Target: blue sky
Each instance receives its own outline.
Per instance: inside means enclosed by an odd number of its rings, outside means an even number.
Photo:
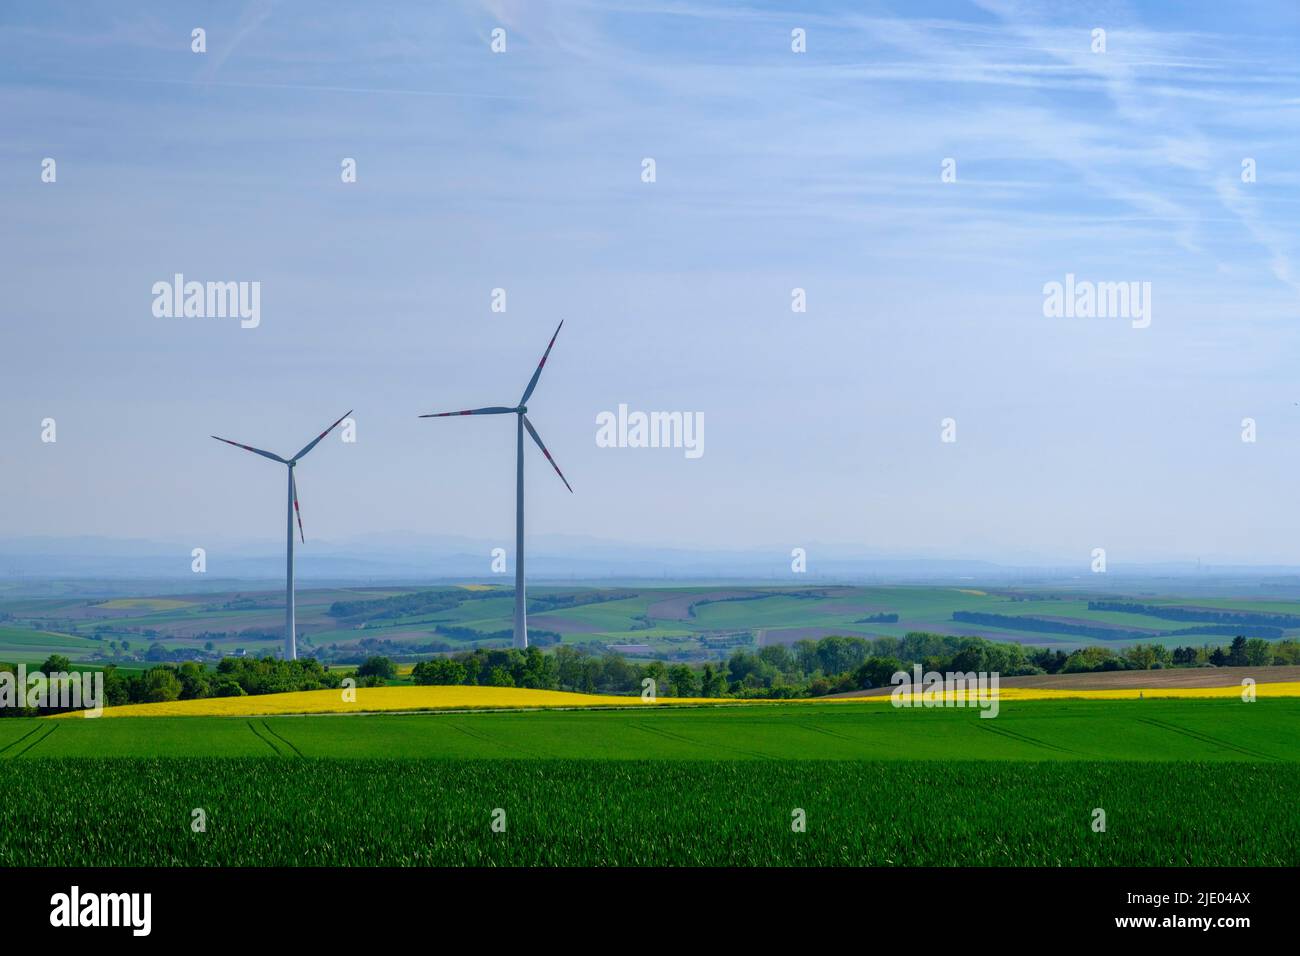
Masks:
[[[1102,546],[1114,562],[1171,558],[1300,563],[1294,490],[1300,444],[1300,232],[1300,10],[1294,3],[843,3],[834,5],[491,2],[478,4],[54,3],[0,9],[0,274],[4,284],[0,535],[92,534],[191,540],[280,537],[284,494],[276,467],[208,439],[213,432],[288,454],[349,407],[356,409],[358,443],[325,442],[298,472],[309,542],[400,531],[512,539],[514,435],[508,418],[420,422],[420,412],[515,402],[557,321],[567,320],[529,413],[577,491],[571,497],[536,453],[527,460],[530,531],[719,549],[837,544],[879,553],[1086,562]],[[261,282],[262,324],[154,317],[150,287],[180,271],[189,279]],[[706,452],[596,447],[595,415],[619,406],[704,413]],[[1152,323],[1043,317],[1043,286],[1065,277],[1152,283]],[[791,288],[807,289],[808,312],[791,313]],[[940,420],[956,419],[958,442],[940,443]],[[342,158],[357,159],[358,182],[340,182]],[[57,420],[57,444],[39,441],[43,418]],[[190,52],[192,28],[207,30],[207,53]],[[57,160],[57,183],[40,182],[42,158]],[[1242,418],[1258,421],[1258,441],[1241,442]],[[807,53],[790,52],[793,28],[806,29]],[[507,289],[508,312],[489,310],[496,287]],[[656,159],[656,182],[641,182],[642,158]],[[957,160],[957,182],[939,181],[946,157]],[[1244,157],[1256,160],[1257,182],[1240,181]],[[507,52],[488,49],[496,27],[506,30]],[[1106,30],[1106,53],[1089,49],[1096,27]]]

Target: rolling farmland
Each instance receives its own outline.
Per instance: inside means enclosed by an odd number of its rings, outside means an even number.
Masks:
[[[994,721],[972,711],[827,704],[417,715],[229,718],[14,719],[0,722],[1,865],[31,864],[56,853],[63,864],[262,865],[777,864],[804,865],[1294,865],[1300,861],[1300,823],[1289,803],[1300,781],[1300,751],[1294,734],[1300,698],[1256,701],[1088,701],[1007,703]],[[1107,813],[1107,832],[1093,832],[1089,822],[1099,806]],[[195,834],[189,825],[194,807],[206,814],[207,831]],[[806,833],[790,827],[796,809],[806,814]],[[499,808],[508,824],[503,833],[489,826]]]
[[[603,696],[486,686],[362,686],[347,705],[336,689],[128,704],[105,717],[13,718],[0,721],[0,825],[11,838],[0,847],[0,865],[41,863],[52,851],[66,864],[251,865],[781,864],[802,865],[1294,865],[1300,862],[1300,823],[1288,803],[1300,780],[1300,675],[1295,667],[1172,669],[1005,677],[995,720],[972,708],[893,708],[877,688],[838,699],[758,702]],[[546,641],[669,661],[719,660],[734,651],[835,634],[885,637],[927,630],[1065,649],[1102,643],[1226,644],[1230,638],[1187,629],[1257,627],[1293,637],[1300,603],[928,587],[731,588],[539,588],[530,596],[529,623]],[[136,598],[11,600],[0,604],[0,659],[31,664],[54,652],[86,665],[144,669],[157,660],[267,654],[282,644],[280,595],[271,591]],[[508,643],[512,594],[507,588],[459,587],[307,590],[298,595],[303,648],[337,667],[375,652],[409,660]],[[1259,680],[1255,702],[1241,701],[1242,677]],[[209,821],[201,834],[188,826],[197,807]],[[1104,834],[1089,825],[1097,808],[1108,815]],[[510,822],[503,833],[490,828],[496,809]],[[806,815],[806,831],[790,828],[797,810]]]
[[[915,631],[982,637],[1068,651],[1090,643],[1123,647],[1135,642],[1192,646],[1228,643],[1236,632],[1271,639],[1300,636],[1300,603],[1261,595],[1256,601],[1232,597],[1142,597],[1061,590],[827,586],[809,587],[532,588],[528,620],[542,643],[559,641],[646,658],[694,661],[725,658],[734,649],[833,635],[898,636]],[[55,651],[85,662],[141,661],[153,647],[155,660],[166,654],[214,659],[231,654],[259,655],[278,651],[283,635],[283,594],[273,590],[97,600],[33,599],[0,601],[0,661],[38,660]],[[373,652],[410,660],[455,650],[508,646],[513,591],[491,586],[446,586],[434,588],[371,588],[300,590],[296,610],[305,653],[327,661],[356,661]]]

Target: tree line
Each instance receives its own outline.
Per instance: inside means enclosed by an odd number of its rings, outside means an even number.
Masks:
[[[338,688],[346,675],[330,670],[312,657],[288,661],[272,657],[257,658],[225,658],[211,668],[202,663],[191,661],[177,665],[159,664],[142,671],[125,671],[112,664],[104,668],[103,705],[107,707],[135,703],[153,703],[212,697],[246,696],[296,691]],[[72,673],[74,666],[66,656],[53,654],[38,669],[44,674]],[[29,716],[45,712],[29,708],[0,708],[0,716]],[[16,673],[16,665],[0,664],[0,670]],[[358,685],[364,685],[368,680],[360,675]],[[78,671],[87,672],[84,667],[76,667]]]
[[[586,646],[558,645],[549,653],[534,645],[525,650],[480,648],[421,661],[414,666],[410,679],[416,684],[500,686],[625,695],[642,694],[646,679],[653,680],[656,697],[781,698],[810,697],[889,686],[892,674],[919,664],[927,671],[987,672],[1003,676],[1153,669],[1171,667],[1300,665],[1300,641],[1290,639],[1274,642],[1239,635],[1227,646],[1170,648],[1157,644],[1135,644],[1120,650],[1094,645],[1070,651],[992,642],[982,638],[912,632],[900,638],[829,637],[734,651],[726,661],[700,664],[631,661],[617,653]],[[124,671],[112,665],[104,669],[104,706],[339,688],[346,676],[353,676],[359,686],[379,686],[398,679],[393,659],[375,654],[349,675],[309,658],[287,661],[272,656],[225,658],[213,667],[191,661],[176,665],[163,663],[139,672]],[[45,674],[73,671],[69,658],[54,653],[40,667]],[[21,708],[0,708],[0,716],[24,716],[32,712]],[[15,672],[15,665],[0,664],[0,670]]]
[[[901,638],[829,637],[749,650],[738,649],[724,662],[699,665],[633,662],[619,654],[563,644],[546,654],[538,648],[489,650],[482,648],[416,663],[411,680],[420,684],[509,686],[614,694],[640,694],[645,678],[653,679],[657,696],[690,697],[809,697],[888,686],[893,673],[920,664],[925,670],[997,673],[1004,677],[1038,674],[1071,673],[1191,666],[1263,666],[1300,663],[1300,641],[1271,642],[1239,635],[1228,647],[1168,647],[1140,643],[1119,651],[1103,646],[1091,646],[1070,652],[988,641],[982,638],[912,632]]]

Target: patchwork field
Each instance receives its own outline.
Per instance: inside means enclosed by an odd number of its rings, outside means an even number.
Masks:
[[[606,865],[1295,865],[1300,862],[1300,820],[1291,805],[1300,783],[1300,698],[1242,701],[1187,700],[1006,702],[995,720],[971,710],[820,704],[402,715],[229,718],[11,719],[0,721],[0,864],[129,865]],[[1098,808],[1106,813],[1105,833],[1091,827]],[[191,829],[195,808],[205,814],[205,831]],[[805,832],[791,828],[802,810]]]
[[[1256,598],[1129,595],[1078,591],[941,587],[774,587],[531,588],[529,620],[538,640],[628,649],[630,656],[695,661],[727,657],[731,650],[835,635],[900,636],[912,631],[976,636],[1066,650],[1093,643],[1124,647],[1135,642],[1190,646],[1227,644],[1236,633],[1272,640],[1300,635],[1300,602],[1262,593]],[[56,648],[81,661],[139,660],[153,647],[198,657],[277,652],[283,636],[282,592],[272,590],[104,599],[36,598],[0,600],[0,660],[34,660]],[[323,660],[355,660],[374,650],[406,660],[446,651],[508,645],[512,619],[512,590],[486,585],[425,588],[302,589],[296,596],[301,648]]]

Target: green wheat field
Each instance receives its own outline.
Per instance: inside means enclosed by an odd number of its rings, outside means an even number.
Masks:
[[[1037,865],[1295,865],[1300,862],[1298,699],[1246,703],[1210,700],[1005,702],[997,719],[981,719],[974,710],[910,710],[847,704],[610,711],[238,718],[8,719],[0,725],[0,865]],[[1105,813],[1105,832],[1094,829],[1098,809]],[[195,809],[203,810],[204,829],[194,830]]]

